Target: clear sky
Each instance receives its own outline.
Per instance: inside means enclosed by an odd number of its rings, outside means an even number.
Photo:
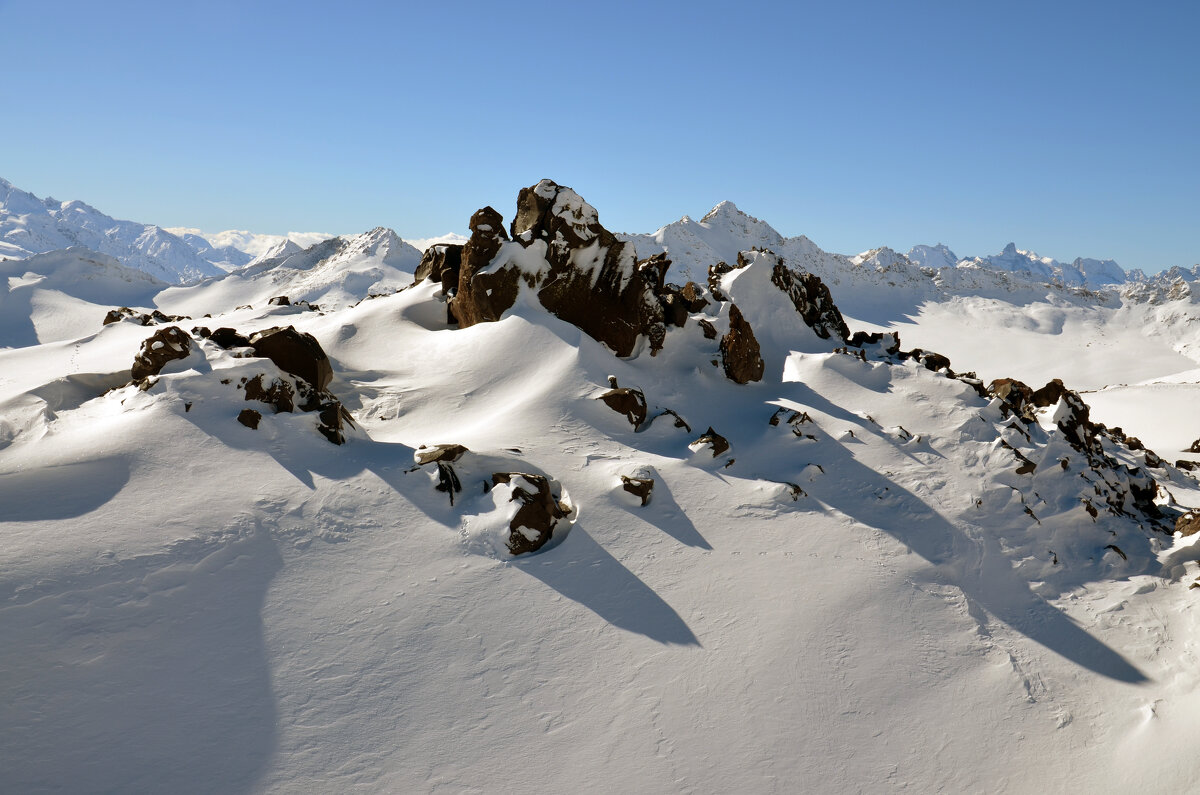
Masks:
[[[825,249],[850,254],[883,244],[904,251],[914,244],[944,242],[961,255],[996,253],[1008,241],[1056,258],[1108,257],[1148,271],[1200,262],[1200,5],[1193,2],[600,2],[340,2],[0,0],[0,176],[39,195],[83,199],[111,215],[167,226],[348,233],[383,224],[410,238],[464,231],[471,212],[488,203],[510,218],[518,189],[546,176],[581,192],[615,231],[646,231],[728,199],[789,235],[806,234]]]

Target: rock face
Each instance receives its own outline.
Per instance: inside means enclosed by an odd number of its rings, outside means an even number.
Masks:
[[[270,405],[275,413],[294,411],[294,401],[295,391],[291,385],[285,380],[278,378],[271,379],[268,384],[265,374],[259,374],[245,383],[244,387],[246,400],[256,400]]]
[[[655,483],[653,478],[632,477],[621,475],[622,486],[623,490],[639,498],[643,507],[649,504]]]
[[[570,512],[567,506],[560,504],[553,496],[548,479],[541,475],[511,472],[492,474],[492,485],[509,484],[512,488],[510,500],[519,503],[519,508],[510,523],[510,536],[507,544],[510,554],[518,555],[536,551],[550,541],[560,520],[566,518]]]
[[[432,246],[425,251],[414,275],[414,284],[427,280],[442,284],[444,290],[448,293],[457,291],[459,276],[462,262],[464,245],[455,244],[441,244]]]
[[[647,412],[647,405],[644,395],[641,391],[634,389],[617,387],[606,392],[597,399],[603,401],[608,407],[621,414],[625,415],[636,431],[646,422]]]
[[[500,213],[489,206],[477,211],[470,220],[471,236],[462,251],[458,282],[455,294],[448,304],[449,311],[461,328],[479,323],[496,321],[515,302],[518,290],[519,271],[514,267],[497,272],[484,272],[508,240]]]
[[[659,350],[665,337],[663,305],[658,294],[667,292],[662,280],[669,263],[663,254],[637,263],[633,245],[622,242],[600,224],[595,209],[570,189],[546,180],[521,190],[511,228],[512,244],[521,248],[502,253],[508,238],[501,227],[502,217],[490,207],[476,213],[471,222],[472,235],[463,252],[457,293],[449,305],[460,326],[496,320],[514,303],[521,281],[536,290],[539,302],[554,315],[574,325],[621,356],[631,356],[641,335],[649,339],[652,352]],[[540,260],[546,264],[529,265]]]
[[[772,283],[788,296],[805,323],[822,339],[836,339],[844,342],[850,338],[850,332],[827,287],[820,278],[813,274],[787,268],[777,256],[772,272]],[[739,253],[739,267],[745,267],[743,255]]]
[[[151,376],[158,375],[166,364],[170,361],[187,358],[191,351],[192,345],[189,335],[177,326],[169,326],[156,331],[152,336],[144,340],[131,368],[131,379],[139,382]]]
[[[304,379],[318,391],[324,391],[332,379],[332,368],[327,356],[316,339],[312,335],[297,331],[293,326],[272,328],[252,334],[249,341],[257,356],[271,359],[280,369]]]
[[[752,329],[736,305],[731,304],[729,315],[729,330],[721,339],[719,348],[725,373],[732,380],[740,384],[744,384],[761,380],[765,369],[758,342]]]

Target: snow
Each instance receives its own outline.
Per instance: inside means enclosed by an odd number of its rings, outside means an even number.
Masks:
[[[1197,723],[1197,546],[1103,512],[1093,520],[1081,502],[1083,463],[1045,413],[1025,434],[964,383],[909,362],[855,359],[815,336],[769,279],[775,258],[757,251],[720,281],[755,330],[768,364],[763,382],[737,386],[711,363],[719,354],[694,323],[669,331],[662,351],[623,359],[542,309],[527,291],[499,322],[448,328],[439,284],[408,285],[420,253],[387,229],[326,241],[185,287],[170,286],[104,255],[76,248],[0,265],[0,532],[0,771],[12,791],[682,791],[727,792],[984,791],[1181,792],[1193,789],[1200,765],[1186,750]],[[946,267],[880,248],[854,259],[825,253],[806,238],[779,239],[772,249],[790,264],[825,269],[852,328],[889,328],[985,379],[1014,375],[1039,386],[1053,376],[1087,392],[1094,418],[1168,447],[1200,435],[1187,421],[1199,378],[1190,298],[1161,299],[1169,285],[1085,295],[975,265]],[[314,416],[249,404],[235,386],[241,377],[283,375],[270,363],[199,341],[144,391],[128,383],[133,354],[155,329],[101,319],[115,305],[193,315],[179,324],[254,330],[288,323],[315,336],[331,359],[336,393],[360,426],[340,448],[316,433]],[[548,475],[573,511],[551,548],[515,559],[504,550],[512,485],[481,486],[493,471]],[[765,225],[727,204],[658,235],[700,258],[766,235]],[[692,426],[689,433],[664,415],[638,430],[598,400],[610,376],[644,391],[651,416],[672,408]],[[463,443],[462,492],[452,506],[428,467],[412,470],[418,446]],[[1179,504],[1200,506],[1200,485],[1165,468],[1158,475]],[[541,268],[546,244],[505,244],[498,259]],[[620,489],[620,475],[654,477],[653,499],[645,507]],[[709,425],[732,444],[719,458],[693,444]],[[265,304],[276,295],[320,303],[321,312]],[[258,431],[234,419],[248,404],[264,412]],[[1122,466],[1145,463],[1136,451],[1105,447]],[[1039,465],[1019,476],[1014,449]]]

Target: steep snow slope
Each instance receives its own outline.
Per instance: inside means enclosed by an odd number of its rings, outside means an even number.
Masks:
[[[536,290],[524,285],[498,321],[449,327],[444,294],[433,282],[322,314],[261,305],[274,288],[310,285],[331,308],[338,288],[305,279],[331,261],[319,245],[299,264],[277,263],[225,292],[235,277],[162,293],[161,306],[209,307],[205,325],[249,332],[283,322],[313,334],[331,358],[331,388],[360,425],[340,447],[316,434],[313,414],[278,412],[246,399],[240,378],[282,375],[271,363],[193,336],[191,352],[141,387],[126,384],[133,355],[152,329],[121,321],[68,340],[0,352],[0,531],[0,768],[14,789],[222,791],[891,791],[1187,791],[1200,769],[1183,744],[1196,728],[1194,575],[1200,551],[1102,507],[1093,517],[1080,498],[1148,458],[1107,438],[1101,444],[1115,465],[1092,467],[1056,421],[1062,402],[1027,425],[962,381],[869,344],[860,355],[811,329],[778,284],[772,258],[754,255],[716,281],[755,331],[765,364],[762,380],[739,386],[723,375],[721,344],[697,320],[729,332],[732,304],[715,300],[667,331],[661,350],[623,359],[546,310]],[[556,478],[577,510],[569,531],[536,555],[511,558],[489,541],[512,511],[480,482],[499,467]],[[644,393],[651,415],[670,407],[691,429],[663,414],[637,429],[600,400],[610,376]],[[419,445],[465,444],[457,502],[430,467],[413,468]],[[398,249],[384,232],[326,247],[378,260]],[[1183,504],[1200,504],[1196,482],[1166,467],[1154,475]],[[645,507],[621,489],[621,475],[655,478]],[[541,240],[529,240],[521,267],[545,271]],[[727,452],[694,443],[709,425],[731,443]],[[257,431],[235,419],[249,405],[263,411]],[[1023,475],[1014,449],[1038,465]]]
[[[0,256],[14,259],[75,246],[83,246],[116,258],[127,266],[144,271],[163,281],[180,283],[222,273],[222,269],[203,257],[185,241],[156,226],[116,220],[80,201],[60,202],[50,198],[42,200],[0,178]]]

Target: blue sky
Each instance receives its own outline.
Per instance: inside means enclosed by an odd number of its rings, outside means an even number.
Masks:
[[[0,176],[39,195],[83,199],[112,215],[168,226],[347,233],[385,224],[412,238],[465,230],[470,213],[487,203],[511,217],[517,191],[545,176],[573,187],[598,208],[603,224],[616,231],[646,231],[728,199],[789,235],[806,234],[826,249],[850,254],[876,246],[944,242],[961,255],[994,253],[1010,240],[1055,258],[1108,257],[1149,271],[1200,262],[1200,61],[1194,54],[1200,7],[1192,3],[1023,2],[647,3],[165,2],[0,0]]]

